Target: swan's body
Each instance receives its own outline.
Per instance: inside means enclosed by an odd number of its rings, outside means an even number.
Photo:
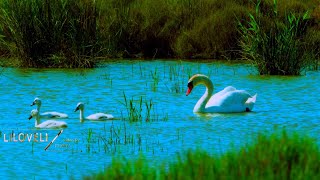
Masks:
[[[188,85],[188,89],[186,95],[189,95],[194,87],[198,85],[202,84],[206,86],[206,90],[203,96],[199,100],[194,107],[193,112],[208,113],[222,113],[241,112],[245,112],[252,111],[254,105],[256,101],[257,94],[252,97],[247,91],[243,90],[238,90],[231,86],[226,87],[221,91],[213,95],[213,85],[211,80],[207,76],[200,74],[196,74],[189,79]]]
[[[38,111],[39,110],[33,109],[35,110],[32,110],[29,118],[28,118],[29,120],[34,117],[35,119],[35,126],[36,128],[47,129],[63,128],[67,127],[67,123],[66,123],[62,121],[47,120],[47,121],[41,123],[40,120],[40,115]]]
[[[79,110],[80,112],[80,122],[83,122],[84,120],[99,121],[111,120],[114,119],[113,115],[109,114],[102,113],[98,113],[92,114],[86,117],[84,117],[84,104],[80,102],[79,104],[78,102],[76,109],[74,110],[75,112]]]
[[[42,118],[47,118],[45,119],[52,118],[68,118],[68,115],[64,113],[56,112],[45,112],[38,115]],[[41,104],[41,100],[39,98],[35,98],[32,104],[31,105],[31,106],[36,105],[37,105],[37,111],[40,112]]]

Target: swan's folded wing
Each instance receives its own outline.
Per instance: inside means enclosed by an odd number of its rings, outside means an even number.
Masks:
[[[99,120],[97,121],[102,120],[106,120],[111,119],[114,117],[110,114],[100,113],[96,113],[94,114],[93,114],[87,117],[87,119],[92,120]]]
[[[213,96],[211,97],[216,99],[220,97],[225,95],[227,93],[231,92],[236,91],[236,88],[235,88],[231,86],[228,86],[226,87],[222,90],[213,95]]]
[[[244,104],[251,96],[247,91],[241,90],[234,90],[236,91],[231,91],[226,93],[221,96],[217,97],[218,96],[213,96],[207,104],[206,107],[213,106],[219,106],[223,107],[238,104]]]
[[[41,117],[44,118],[68,118],[68,115],[63,113],[57,112],[43,112],[45,113],[41,113]]]
[[[236,91],[236,88],[235,88],[231,86],[228,86],[226,87],[222,90],[216,93],[212,96],[211,97],[208,102],[207,104],[207,108],[209,106],[220,106],[222,101],[224,100],[227,94],[231,92]]]

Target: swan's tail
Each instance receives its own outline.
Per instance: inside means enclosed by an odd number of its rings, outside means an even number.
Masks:
[[[247,107],[246,111],[252,111],[253,108],[256,101],[257,95],[256,93],[255,95],[247,99],[246,103],[245,103]]]
[[[255,94],[255,95],[249,98],[247,98],[249,99],[245,102],[249,104],[250,103],[255,103],[256,102],[257,94]]]

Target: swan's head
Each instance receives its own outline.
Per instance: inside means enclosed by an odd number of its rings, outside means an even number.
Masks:
[[[194,87],[198,85],[198,84],[202,84],[205,82],[202,80],[206,79],[210,79],[208,77],[202,74],[196,74],[194,75],[189,79],[188,83],[187,87],[188,85],[188,91],[187,89],[186,96],[188,96],[190,94]]]
[[[77,105],[75,110],[73,111],[75,112],[79,110],[83,110],[84,108],[84,104],[81,102],[80,101]]]
[[[38,115],[38,111],[35,109],[33,110],[32,110],[28,119],[29,119],[29,120]]]
[[[32,104],[31,105],[31,106],[36,105],[41,105],[41,100],[39,98],[35,98]]]

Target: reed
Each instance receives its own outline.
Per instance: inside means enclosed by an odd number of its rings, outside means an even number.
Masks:
[[[130,122],[135,122],[142,121],[142,97],[139,98],[137,105],[135,102],[133,98],[127,100],[125,93],[123,93],[124,101],[124,105],[126,106],[127,112],[127,117]]]
[[[151,69],[150,74],[152,79],[152,83],[151,88],[152,86],[152,91],[156,91],[159,83],[160,79],[159,73],[157,67],[156,67],[154,71],[152,70]]]
[[[278,42],[283,41],[282,45],[277,45],[280,50],[292,52],[299,52],[292,56],[300,57],[300,52],[314,53],[318,52],[320,41],[319,27],[320,11],[317,0],[303,0],[278,1],[276,7],[273,0],[267,0],[260,3],[261,7],[259,11],[261,17],[254,13],[256,7],[252,3],[258,1],[240,0],[142,0],[56,0],[0,0],[0,56],[19,57],[21,66],[36,67],[94,67],[98,59],[109,58],[176,58],[199,59],[209,58],[214,59],[237,59],[245,55],[247,59],[251,56],[244,46],[245,43],[249,47],[255,43],[253,33],[239,28],[238,20],[246,30],[250,30],[250,23],[255,21],[260,28],[261,38],[266,38],[260,41],[270,47]],[[287,74],[288,69],[276,67],[286,63],[278,65],[270,65],[275,63],[271,61],[267,66],[274,66]],[[243,39],[239,42],[239,35],[253,36],[251,41]],[[290,60],[289,66],[295,65],[299,68],[304,65]],[[303,15],[307,10],[310,17],[309,21],[304,20]],[[301,34],[295,34],[295,29],[306,30]],[[256,18],[254,20],[247,16],[248,12]],[[290,37],[294,37],[293,44],[289,41]],[[263,63],[258,62],[258,67],[263,67]],[[289,42],[290,48],[284,48]],[[319,59],[319,54],[314,57]]]
[[[234,150],[218,155],[212,155],[205,151],[198,150],[180,154],[176,158],[175,162],[168,162],[156,167],[149,164],[147,160],[142,157],[137,160],[114,159],[111,165],[106,168],[105,171],[98,173],[90,177],[86,177],[83,179],[301,179],[305,178],[318,179],[320,167],[320,151],[314,140],[309,137],[299,135],[295,133],[290,134],[284,131],[268,135],[260,134],[256,139],[253,144],[249,145],[238,150]]]
[[[98,50],[96,48],[97,41],[96,38],[96,10],[95,1],[79,0],[81,1],[71,0],[61,0],[57,1],[47,0],[42,1],[36,0],[1,0],[2,11],[0,17],[2,24],[1,28],[6,36],[6,42],[1,44],[9,47],[13,43],[15,46],[14,50],[20,58],[20,65],[28,67],[92,67],[94,64],[93,58]]]
[[[124,101],[122,104],[126,107],[127,115],[127,116],[122,119],[127,120],[130,122],[150,122],[162,120],[163,121],[167,121],[168,119],[168,115],[163,112],[163,116],[160,116],[158,112],[155,107],[156,107],[154,102],[150,98],[149,100],[145,99],[141,96],[138,100],[136,100],[132,97],[131,99],[127,99],[126,95],[127,94],[123,93]]]
[[[257,67],[260,74],[279,75],[300,75],[301,70],[305,68],[308,64],[304,58],[305,52],[305,43],[302,38],[306,33],[306,29],[309,19],[309,11],[304,12],[302,15],[297,15],[289,11],[285,13],[285,16],[281,22],[281,14],[278,10],[278,2],[274,0],[268,11],[261,8],[262,1],[258,0],[256,6],[256,10],[254,14],[249,13],[250,21],[243,23],[239,22],[240,29],[242,36],[240,43],[242,49],[243,57],[253,62]],[[264,6],[268,6],[265,3]]]
[[[90,152],[92,148],[91,146],[93,137],[93,130],[90,128],[89,127],[87,134],[86,143],[87,141],[86,148],[87,152]]]

